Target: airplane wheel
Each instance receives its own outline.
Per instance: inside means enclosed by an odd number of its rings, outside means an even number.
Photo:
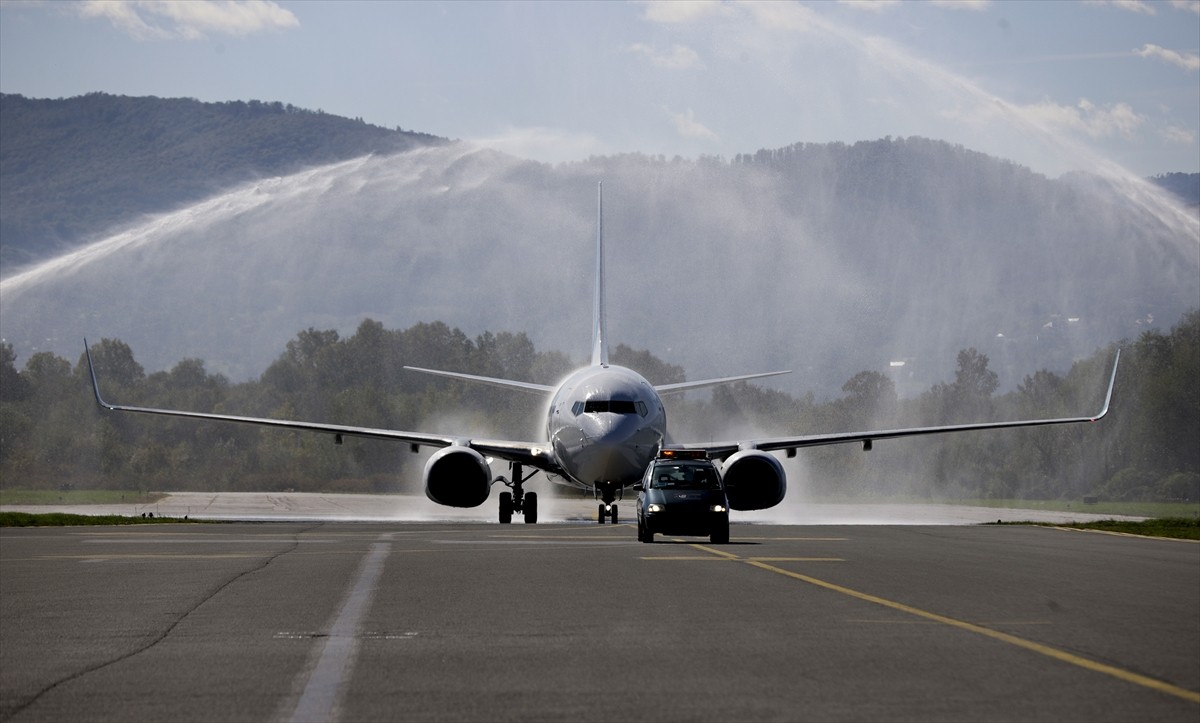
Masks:
[[[611,508],[611,521],[613,525],[618,524],[618,508],[616,504],[613,504]]]
[[[604,503],[598,506],[598,524],[605,524],[607,514]]]
[[[536,493],[531,492],[525,494],[524,501],[524,522],[527,524],[536,524],[538,519],[537,497]]]
[[[508,492],[504,492],[500,494],[499,505],[499,521],[502,525],[511,523],[513,511],[512,493]]]

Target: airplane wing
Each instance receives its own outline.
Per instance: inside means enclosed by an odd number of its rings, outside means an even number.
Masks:
[[[112,411],[137,413],[239,423],[282,429],[331,434],[339,444],[344,436],[405,442],[412,445],[414,451],[421,446],[436,447],[463,446],[471,448],[486,456],[491,456],[521,463],[555,474],[563,473],[554,460],[549,445],[542,443],[476,439],[465,437],[300,421],[184,411],[112,404],[102,398],[86,339],[85,348],[95,399],[100,408]]]
[[[696,381],[675,383],[655,386],[655,390],[661,395],[665,395],[682,392],[694,389],[710,387],[752,379],[768,377],[792,373],[791,370],[751,374]]]
[[[408,366],[404,366],[403,369],[444,377],[481,383],[504,388],[549,395],[556,391],[555,387],[526,382],[489,377]]]
[[[1120,354],[1118,349],[1103,405],[1099,413],[1089,416],[936,426],[841,433],[834,433],[714,443],[670,444],[671,448],[703,450],[707,451],[710,457],[724,459],[741,450],[786,451],[789,457],[794,455],[797,448],[854,443],[861,443],[865,450],[869,450],[875,440],[969,431],[1091,422],[1098,421],[1108,413],[1116,377]]]

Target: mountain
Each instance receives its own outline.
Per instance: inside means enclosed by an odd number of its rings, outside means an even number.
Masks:
[[[84,337],[124,339],[150,372],[191,356],[237,381],[259,375],[291,338],[308,327],[351,333],[365,317],[399,329],[421,321],[442,321],[473,336],[486,330],[526,332],[540,349],[558,349],[583,362],[589,349],[596,183],[604,181],[610,337],[684,367],[692,378],[789,368],[797,372],[776,382],[780,388],[832,397],[855,372],[874,369],[891,375],[904,395],[953,378],[956,353],[971,346],[988,355],[1004,390],[1040,369],[1060,371],[1097,348],[1157,325],[1167,329],[1200,299],[1200,219],[1170,195],[1144,179],[1076,174],[1052,180],[1012,163],[939,141],[891,138],[853,144],[802,144],[733,158],[667,159],[633,154],[551,166],[457,143],[432,144],[389,155],[373,154],[245,184],[187,207],[149,219],[0,283],[0,333],[22,360],[41,349],[76,359]]]
[[[66,99],[34,99],[12,94],[0,94],[0,267],[6,274],[18,266],[49,257],[116,225],[135,222],[147,214],[178,208],[253,179],[285,175],[304,168],[373,153],[390,153],[446,141],[427,134],[385,129],[354,120],[273,102],[204,103],[184,98],[128,97],[94,93]]]
[[[1149,181],[1169,191],[1179,198],[1184,204],[1190,207],[1200,207],[1200,173],[1187,174],[1175,172],[1152,177]]]

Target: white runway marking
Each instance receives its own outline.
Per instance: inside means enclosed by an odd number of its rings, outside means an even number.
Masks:
[[[391,550],[391,532],[380,536],[380,541],[373,543],[347,596],[336,615],[328,636],[321,641],[319,658],[304,686],[303,691],[289,720],[294,722],[327,721],[335,720],[345,684],[350,678],[358,645],[357,630],[372,598],[386,558]]]

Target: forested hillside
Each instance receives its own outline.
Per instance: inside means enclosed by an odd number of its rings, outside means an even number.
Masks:
[[[205,103],[185,98],[131,97],[96,93],[65,99],[35,99],[13,94],[0,94],[0,269],[7,271],[33,260],[44,258],[117,224],[134,221],[143,214],[170,209],[208,196],[250,179],[288,174],[298,169],[372,153],[391,153],[445,140],[427,134],[388,129],[279,102],[244,101]]]
[[[1192,310],[1168,333],[1153,331],[1098,350],[1062,375],[1044,370],[1026,376],[1016,390],[1001,395],[987,356],[972,348],[957,353],[955,375],[910,399],[899,398],[891,378],[870,369],[847,377],[840,397],[823,402],[746,384],[718,388],[711,398],[669,398],[667,405],[676,441],[736,439],[749,433],[777,435],[1091,414],[1100,408],[1116,348],[1124,348],[1110,415],[1100,423],[962,434],[880,442],[867,454],[854,445],[807,449],[788,462],[793,495],[920,496],[933,498],[1198,500],[1200,488],[1200,312]],[[530,395],[424,376],[401,369],[407,364],[552,384],[575,365],[565,354],[538,350],[526,335],[505,332],[471,337],[440,322],[395,331],[366,319],[351,336],[311,328],[297,334],[261,377],[238,385],[207,371],[202,359],[184,359],[167,371],[146,374],[127,343],[106,338],[92,348],[106,399],[120,403],[419,431],[465,433],[536,440],[543,403]],[[18,370],[10,345],[0,345],[0,483],[7,487],[90,487],[151,490],[275,491],[280,490],[418,492],[424,455],[411,454],[405,444],[352,439],[336,446],[331,437],[230,424],[99,412],[93,401],[83,355],[74,364],[47,351],[34,355]],[[653,384],[683,381],[684,370],[622,345],[613,351],[612,361],[639,369]]]
[[[1188,174],[1175,172],[1154,176],[1149,180],[1174,194],[1190,207],[1200,207],[1200,173],[1194,173]]]

